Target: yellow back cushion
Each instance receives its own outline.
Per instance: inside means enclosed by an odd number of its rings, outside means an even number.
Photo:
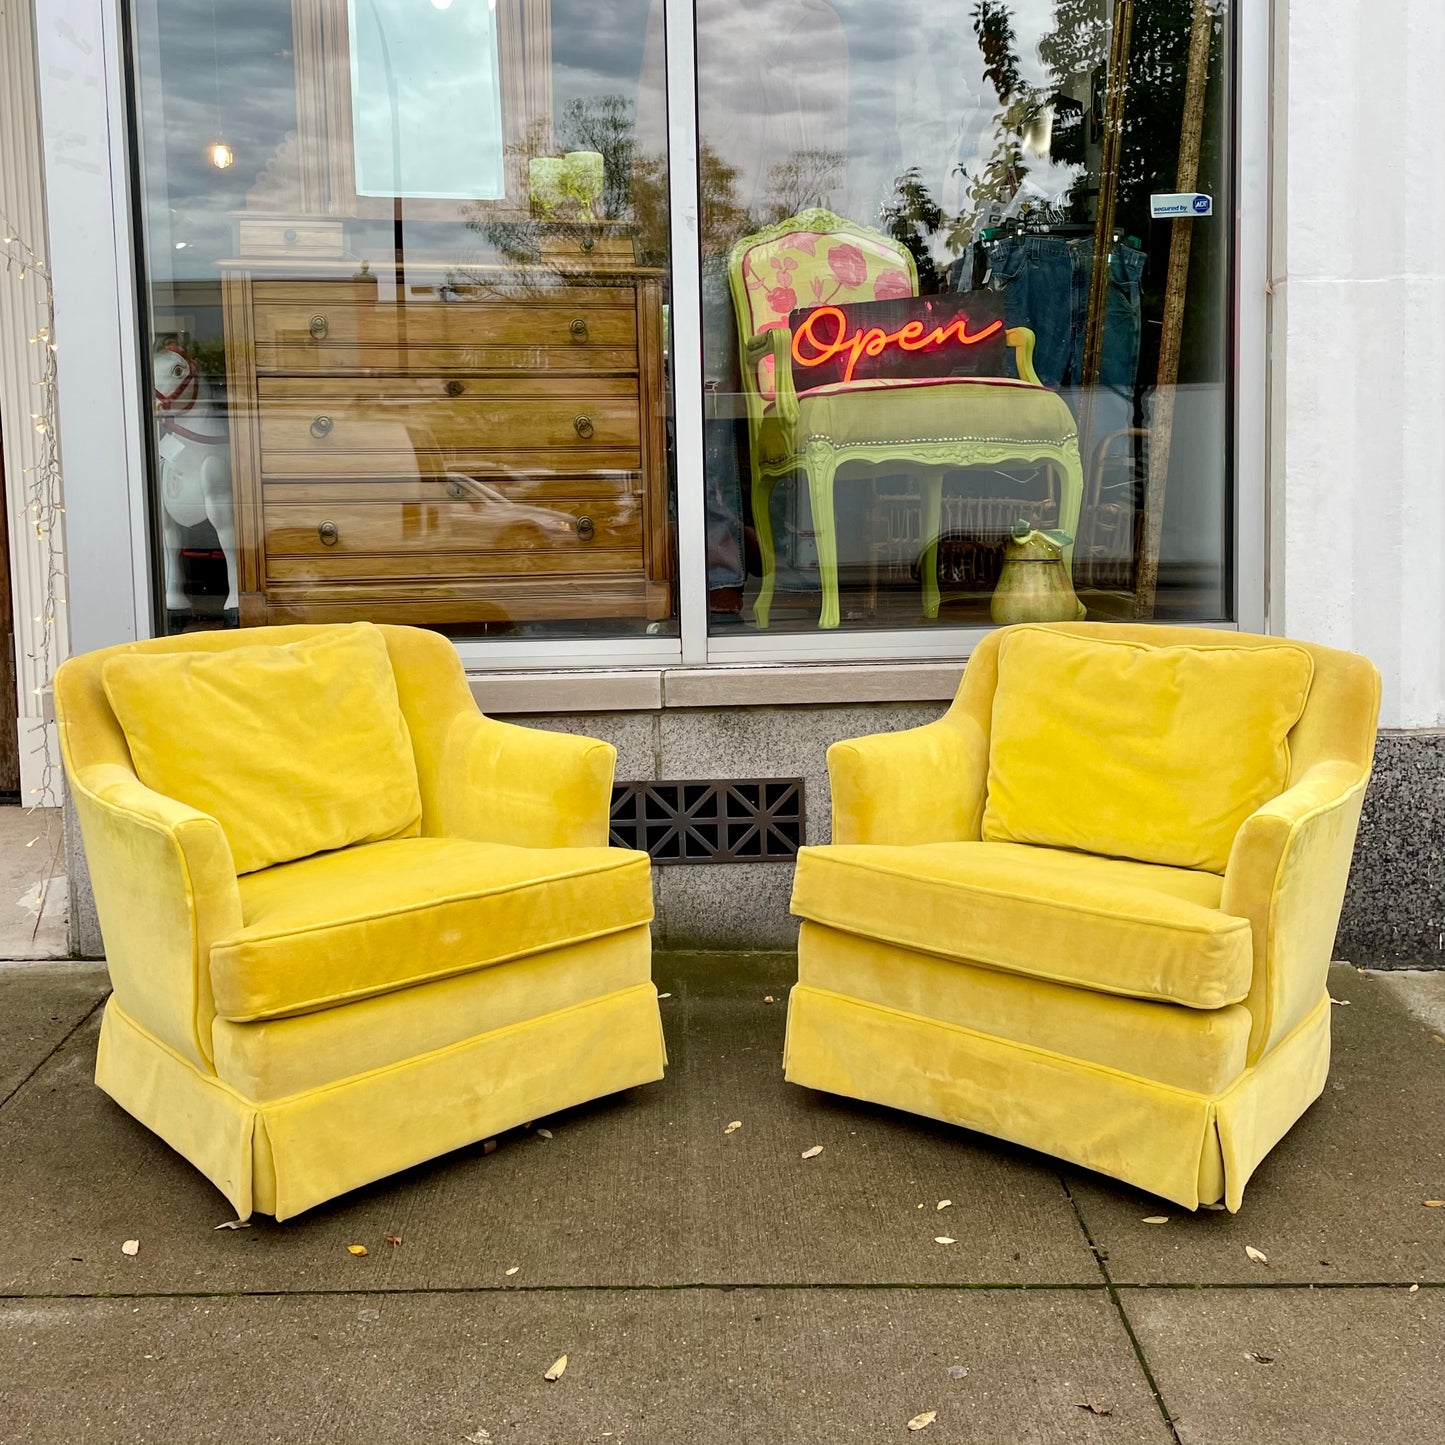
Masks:
[[[1043,845],[1222,873],[1238,828],[1253,811],[1285,789],[1289,772],[1288,734],[1303,712],[1314,666],[1307,650],[1287,644],[1246,649],[1228,644],[1159,647],[1081,637],[1025,626],[1011,630],[999,646],[982,839]]]
[[[107,698],[125,734],[137,774],[149,788],[215,816],[229,839],[237,873],[244,874],[315,853],[415,832],[422,812],[415,761],[383,635],[373,625],[359,622],[284,646],[244,646],[217,652],[122,654],[106,661],[101,675]]]

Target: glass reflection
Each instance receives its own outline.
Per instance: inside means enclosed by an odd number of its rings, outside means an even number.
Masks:
[[[672,459],[665,319],[669,289],[665,112],[642,111],[648,0],[599,7],[577,0],[271,0],[234,8],[212,0],[134,0],[133,15],[142,228],[153,370],[154,478],[166,621],[172,628],[365,618],[419,623],[465,635],[608,636],[676,631]],[[214,152],[223,143],[232,163],[218,170]]]
[[[1051,603],[1097,616],[1227,616],[1229,490],[1226,464],[1229,168],[1228,6],[1221,0],[980,0],[955,8],[908,0],[884,8],[854,0],[697,0],[710,590],[713,630],[987,622],[1010,538],[1018,527],[1068,534],[1060,550],[1072,601]],[[870,380],[820,388],[793,345],[817,305],[842,305],[848,332],[880,348]],[[985,319],[999,306],[1006,337],[991,377],[939,346],[922,362],[910,344],[934,327],[932,297],[953,297],[958,313]],[[1181,220],[1154,214],[1161,193],[1202,192],[1210,206]]]

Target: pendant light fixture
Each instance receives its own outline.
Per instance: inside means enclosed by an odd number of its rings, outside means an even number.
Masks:
[[[228,169],[234,162],[234,152],[225,140],[221,114],[217,28],[215,0],[210,0],[211,17],[216,124],[214,139],[206,146],[207,156],[211,164],[219,170]]]

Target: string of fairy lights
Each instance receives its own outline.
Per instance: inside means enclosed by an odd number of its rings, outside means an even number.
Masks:
[[[40,362],[34,386],[38,395],[29,419],[36,437],[32,464],[23,467],[24,524],[32,528],[43,559],[40,611],[31,618],[33,628],[26,651],[39,680],[32,691],[42,697],[58,665],[61,646],[60,613],[64,603],[63,494],[58,435],[57,369],[52,278],[43,258],[18,233],[5,216],[0,213],[0,253],[7,271],[38,289],[40,324],[28,342],[40,349]],[[50,726],[42,726],[36,751],[42,755],[33,789],[34,805],[53,804],[58,798],[58,766]]]

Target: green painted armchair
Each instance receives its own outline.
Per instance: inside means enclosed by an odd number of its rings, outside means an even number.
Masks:
[[[1061,479],[1059,528],[1074,535],[1084,486],[1075,421],[1064,400],[1041,385],[1032,365],[1033,333],[1022,327],[1006,332],[1019,377],[854,381],[796,390],[788,314],[800,306],[917,296],[917,268],[906,247],[880,233],[814,208],[738,241],[731,252],[729,275],[742,351],[742,384],[748,413],[753,516],[762,556],[763,580],[753,611],[757,627],[767,628],[776,585],[776,560],[769,500],[778,481],[802,473],[807,481],[818,548],[823,594],[819,627],[836,628],[840,621],[833,488],[839,469],[856,461],[874,466],[903,463],[920,471],[923,494],[921,570],[924,614],[934,619],[940,607],[937,565],[942,479],[945,469],[1045,462],[1055,467]]]

